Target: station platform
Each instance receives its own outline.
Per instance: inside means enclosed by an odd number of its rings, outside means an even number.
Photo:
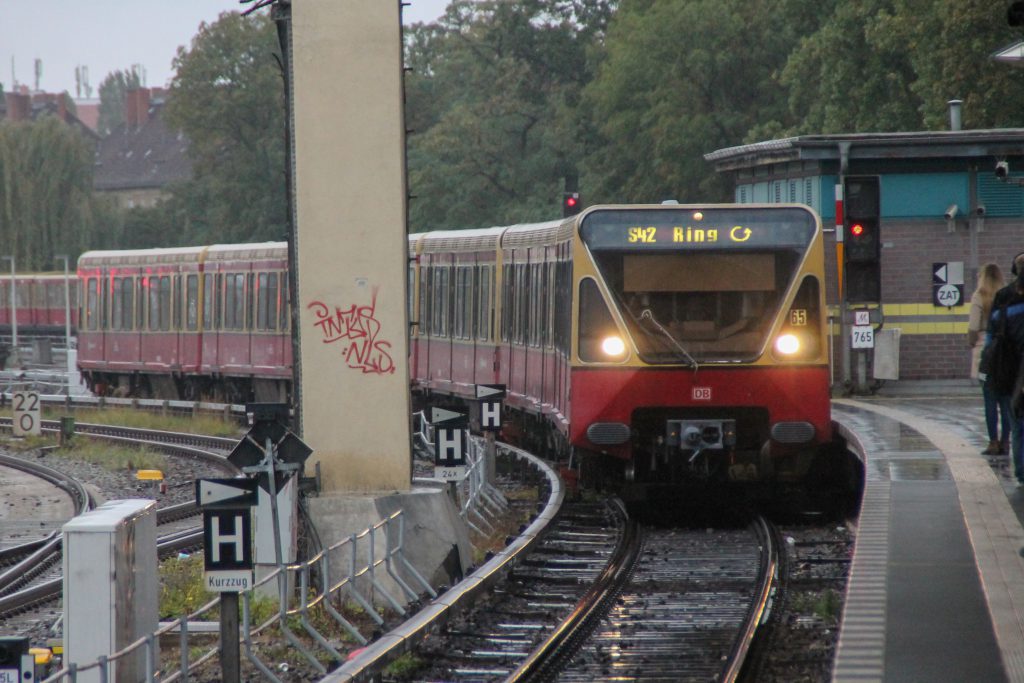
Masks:
[[[986,456],[980,453],[987,443],[981,394],[976,384],[965,382],[946,385],[906,385],[868,397],[835,398],[832,417],[865,461],[865,490],[833,673],[835,682],[1024,681],[1024,488],[1017,488],[1009,456]]]

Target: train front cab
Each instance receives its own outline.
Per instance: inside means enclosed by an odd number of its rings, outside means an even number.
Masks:
[[[795,205],[600,207],[581,214],[575,250],[574,354],[570,439],[583,464],[584,480],[590,467],[601,476],[620,476],[638,491],[679,483],[801,481],[832,440],[823,279],[823,249],[820,220],[809,208]]]

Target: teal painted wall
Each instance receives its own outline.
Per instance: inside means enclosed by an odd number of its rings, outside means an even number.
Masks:
[[[881,176],[881,210],[883,218],[942,218],[947,208],[953,203],[959,206],[961,214],[965,214],[969,209],[969,197],[968,176],[966,172],[946,173],[889,174]]]

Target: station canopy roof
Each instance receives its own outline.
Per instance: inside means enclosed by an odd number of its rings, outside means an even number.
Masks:
[[[849,159],[880,159],[971,158],[1024,156],[1024,128],[949,131],[935,131],[817,135],[797,136],[719,149],[704,155],[705,160],[714,164],[717,171],[726,171],[791,161],[814,160],[821,162],[839,160],[845,146]]]

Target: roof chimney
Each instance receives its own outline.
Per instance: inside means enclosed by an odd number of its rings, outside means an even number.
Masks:
[[[31,99],[29,95],[15,92],[5,92],[6,112],[6,118],[10,121],[24,121],[30,119],[31,113]]]
[[[950,121],[950,131],[961,131],[961,120],[962,100],[956,99],[948,101]]]

